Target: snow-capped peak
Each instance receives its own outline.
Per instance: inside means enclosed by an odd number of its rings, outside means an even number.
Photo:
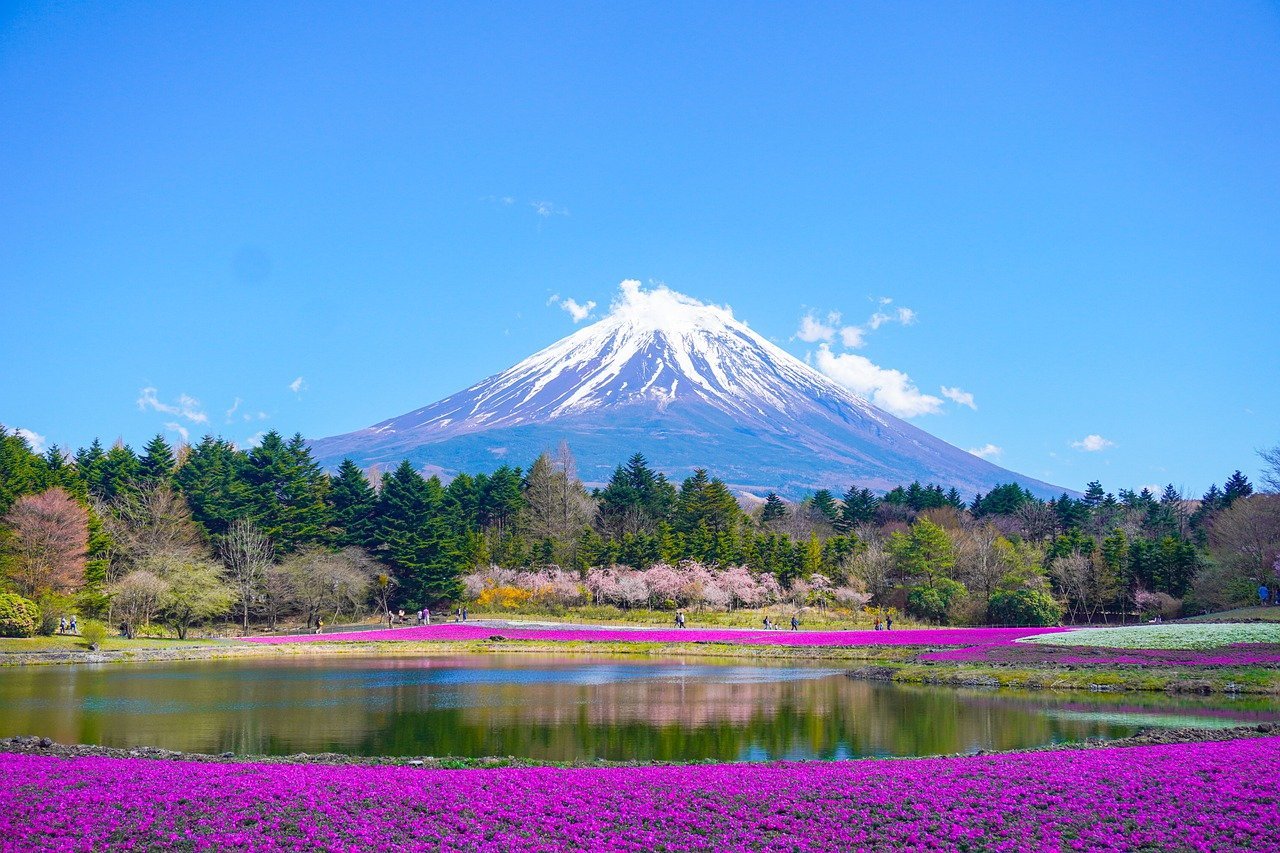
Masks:
[[[378,426],[398,429],[429,428],[456,430],[467,423],[491,426],[542,421],[631,403],[648,402],[664,407],[678,400],[703,403],[739,417],[755,419],[814,406],[815,398],[851,406],[876,420],[880,414],[872,406],[751,330],[746,324],[736,319],[730,307],[704,303],[660,285],[647,290],[636,280],[622,282],[606,316],[506,370],[432,406]]]

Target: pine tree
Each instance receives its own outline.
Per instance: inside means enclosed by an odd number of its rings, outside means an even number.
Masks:
[[[436,477],[425,481],[406,460],[384,478],[379,500],[379,539],[384,545],[379,554],[389,565],[398,583],[397,594],[407,608],[416,609],[425,606],[436,606],[456,600],[461,592],[460,574],[465,562],[455,520],[445,510],[444,488]]]
[[[839,515],[839,509],[833,496],[829,490],[821,489],[814,493],[809,503],[815,514],[815,520],[821,520],[834,525]]]
[[[146,487],[169,483],[176,466],[175,457],[172,449],[165,440],[162,434],[157,433],[144,447],[144,452],[139,463],[138,475],[142,485]]]
[[[378,497],[362,471],[351,459],[347,458],[340,465],[336,476],[331,477],[328,492],[328,501],[334,526],[334,545],[373,548],[376,540]]]
[[[329,479],[314,461],[304,439],[298,433],[287,442],[274,429],[266,434],[259,445],[250,451],[244,471],[244,478],[252,496],[254,521],[282,553],[289,553],[302,544],[320,542],[329,538],[331,517],[325,500]]]
[[[766,524],[784,518],[787,513],[787,508],[785,502],[775,493],[771,491],[767,496],[761,512],[761,521]]]
[[[176,485],[186,498],[193,518],[209,536],[215,537],[224,535],[232,523],[239,519],[252,517],[255,509],[255,496],[246,481],[243,470],[248,466],[247,456],[228,441],[206,435],[190,452],[185,463],[175,473]]]
[[[1227,480],[1222,491],[1222,508],[1228,508],[1237,500],[1252,495],[1254,490],[1252,485],[1246,477],[1237,469]]]
[[[859,489],[855,486],[851,486],[843,497],[839,518],[836,524],[837,530],[843,533],[849,533],[859,525],[868,524],[874,521],[877,507],[880,502],[869,489]]]

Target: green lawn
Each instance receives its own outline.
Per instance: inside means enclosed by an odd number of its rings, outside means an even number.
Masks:
[[[88,646],[80,637],[72,635],[55,635],[29,638],[0,638],[0,653],[28,653],[86,651]],[[164,638],[143,637],[130,640],[117,637],[108,637],[98,648],[103,651],[120,651],[183,648],[209,645],[212,641],[207,639],[183,640]]]
[[[1191,623],[1229,623],[1252,622],[1280,622],[1280,607],[1268,606],[1253,606],[1190,617],[1181,621]]]
[[[1025,638],[1022,642],[1061,646],[1081,646],[1123,649],[1210,649],[1237,643],[1280,643],[1280,624],[1201,624],[1168,623],[1114,628],[1092,628]]]

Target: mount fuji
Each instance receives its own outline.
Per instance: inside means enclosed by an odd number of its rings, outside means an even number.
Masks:
[[[567,440],[577,457],[580,475],[587,482],[605,482],[615,467],[639,450],[654,467],[679,480],[701,466],[739,491],[762,494],[770,490],[795,498],[824,487],[840,492],[853,484],[879,491],[916,480],[957,488],[966,497],[1004,483],[1018,482],[1039,496],[1054,496],[1063,490],[1001,468],[949,444],[875,406],[757,334],[724,307],[705,304],[662,287],[645,292],[637,282],[625,282],[608,315],[505,370],[431,405],[347,434],[315,440],[311,445],[317,461],[332,468],[346,456],[363,466],[392,467],[405,458],[420,468],[445,474],[490,471],[504,464],[527,466],[541,453]]]

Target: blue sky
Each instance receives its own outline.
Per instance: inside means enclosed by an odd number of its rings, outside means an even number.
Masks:
[[[999,464],[1073,489],[1096,477],[1112,488],[1171,482],[1197,493],[1238,467],[1256,475],[1256,448],[1280,442],[1280,11],[1270,3],[652,4],[648,11],[615,4],[127,4],[7,5],[0,12],[0,280],[6,319],[0,341],[0,421],[69,447],[119,436],[136,445],[158,430],[216,431],[242,443],[268,427],[323,437],[409,411],[500,370],[576,328],[561,298],[604,311],[622,279],[656,280],[702,300],[728,304],[758,331],[851,382],[882,382],[898,407],[931,409],[911,420],[963,448],[999,447]]]

